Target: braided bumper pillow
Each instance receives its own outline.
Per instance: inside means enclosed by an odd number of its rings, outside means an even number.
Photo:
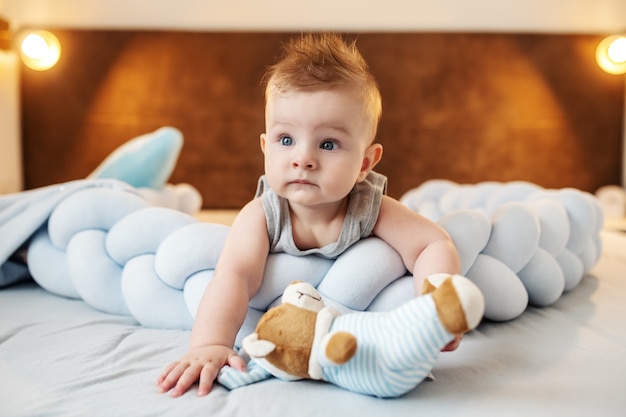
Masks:
[[[496,183],[488,182],[471,185],[460,185],[446,180],[432,180],[405,194],[402,200],[408,207],[437,222],[449,232],[460,254],[463,274],[470,278],[483,291],[486,301],[485,317],[495,321],[511,320],[521,314],[528,304],[541,307],[554,303],[562,294],[575,288],[583,277],[599,259],[601,252],[600,232],[603,222],[603,214],[597,199],[591,194],[574,189],[548,190],[527,182]]]
[[[155,328],[190,329],[203,290],[211,279],[228,230],[227,226],[200,222],[190,215],[176,209],[158,206],[159,200],[133,187],[92,187],[72,193],[55,207],[46,224],[32,237],[28,252],[28,267],[33,278],[46,290],[62,296],[81,299],[95,308],[112,314],[131,315],[142,325]],[[552,304],[565,292],[573,289],[599,258],[601,248],[600,235],[602,216],[598,203],[591,195],[574,189],[546,190],[529,183],[486,183],[468,186],[440,180],[428,182],[406,194],[402,199],[407,206],[438,222],[449,232],[460,253],[463,274],[475,282],[485,295],[485,318],[496,321],[511,320],[522,314],[529,304],[540,307]],[[399,255],[383,241],[374,237],[360,241],[334,261],[313,256],[297,257],[285,254],[270,254],[262,287],[250,303],[249,314],[239,335],[251,334],[261,313],[278,302],[285,287],[295,279],[307,281],[314,285],[330,305],[343,311],[377,311],[390,310],[413,296],[412,278],[405,268]]]

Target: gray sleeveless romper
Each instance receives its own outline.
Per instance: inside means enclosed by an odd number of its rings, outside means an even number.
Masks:
[[[321,248],[314,248],[303,251],[297,248],[293,240],[291,223],[288,204],[287,200],[277,195],[269,186],[264,175],[259,179],[256,196],[262,196],[262,202],[266,218],[271,253],[282,252],[293,255],[300,256],[314,254],[329,259],[334,259],[359,240],[370,236],[377,220],[382,199],[382,195],[386,193],[387,177],[371,171],[363,182],[357,183],[350,193],[348,209],[338,241],[327,245]]]

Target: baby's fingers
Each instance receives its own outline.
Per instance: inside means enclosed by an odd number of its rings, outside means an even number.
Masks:
[[[178,364],[178,362],[173,362],[165,368],[165,369],[158,377],[156,383],[160,390],[164,382],[170,373]],[[166,388],[168,389],[162,390],[163,392],[167,391],[170,387]]]
[[[235,354],[232,355],[228,357],[228,365],[233,368],[243,372],[247,371],[246,370],[246,364],[244,360],[239,356]]]
[[[182,367],[178,367],[174,369],[170,375],[174,374],[174,377],[177,382],[175,382],[175,385],[171,393],[171,397],[178,397],[182,395],[199,379],[201,368],[199,365],[191,365],[181,370]]]
[[[221,368],[218,364],[213,362],[208,362],[210,363],[205,364],[200,373],[199,380],[198,395],[201,396],[207,395],[210,391],[213,384]]]
[[[452,351],[456,350],[459,346],[463,337],[462,335],[456,335],[452,341],[445,346],[442,350],[442,352],[445,352]]]
[[[194,376],[187,375],[192,368],[191,368],[188,363],[179,363],[170,364],[166,369],[159,377],[157,381],[159,390],[164,393],[174,388],[171,393],[172,397],[177,397],[183,394],[191,385],[195,380],[188,382],[187,381]],[[197,374],[196,379],[197,381]]]

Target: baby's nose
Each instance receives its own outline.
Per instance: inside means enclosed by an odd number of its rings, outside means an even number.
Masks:
[[[312,152],[304,150],[306,151],[299,152],[295,157],[292,163],[294,168],[311,169],[315,168],[317,164]]]

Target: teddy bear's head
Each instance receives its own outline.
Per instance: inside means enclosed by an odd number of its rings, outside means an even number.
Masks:
[[[283,379],[291,380],[311,377],[309,373],[309,362],[311,350],[315,336],[316,324],[318,314],[324,307],[324,303],[320,295],[311,284],[299,281],[294,281],[285,290],[282,297],[282,304],[267,311],[259,321],[255,332],[243,339],[243,349],[263,367],[274,375]]]
[[[288,304],[313,312],[317,313],[325,306],[322,297],[312,285],[306,282],[298,281],[294,281],[284,290],[282,297],[282,304]]]

